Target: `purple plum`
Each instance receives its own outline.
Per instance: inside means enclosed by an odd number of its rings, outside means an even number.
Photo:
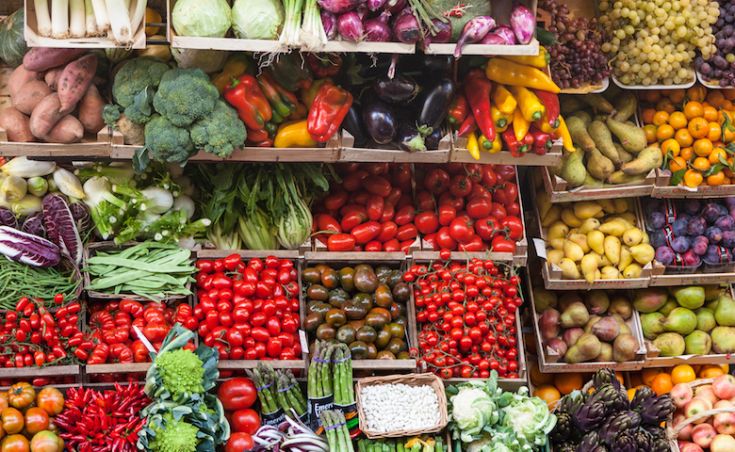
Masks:
[[[691,267],[697,267],[701,264],[701,260],[699,256],[692,251],[694,250],[689,250],[681,255],[682,260],[684,266]]]
[[[671,247],[675,252],[679,253],[683,253],[689,249],[691,244],[689,239],[685,236],[675,237],[671,242]]]
[[[696,254],[700,256],[704,255],[707,251],[708,243],[709,245],[709,240],[704,236],[696,236],[692,242],[691,248],[694,252]]]
[[[728,215],[718,218],[714,225],[719,228],[723,231],[729,231],[735,229],[735,219],[731,216]]]
[[[711,226],[706,229],[705,234],[706,236],[712,244],[718,244],[722,239],[722,230],[715,226]]]
[[[725,263],[728,263],[732,261],[732,255],[729,250],[729,249],[721,246],[713,245],[708,246],[707,252],[703,258],[705,262],[711,265],[717,265]]]
[[[723,205],[713,202],[708,202],[704,207],[701,214],[705,220],[709,223],[714,223],[718,218],[722,216],[727,215],[728,211]]]
[[[656,211],[650,211],[646,222],[648,227],[652,230],[656,230],[662,228],[665,224],[665,216],[662,212]]]
[[[666,246],[661,246],[656,249],[655,260],[659,262],[664,265],[669,265],[674,262],[675,255],[674,251],[670,248]]]
[[[648,232],[650,244],[655,248],[657,248],[666,244],[665,233],[661,229],[658,229]]]
[[[727,197],[729,198],[725,198],[725,202],[728,209],[732,209],[735,208],[735,197]]]
[[[682,205],[683,211],[691,215],[694,215],[699,212],[700,208],[701,208],[700,201],[696,199],[688,199],[684,201],[683,200]]]
[[[688,223],[687,228],[687,232],[686,230],[687,235],[692,236],[703,235],[705,231],[707,224],[705,218],[701,217],[696,217],[691,219]]]
[[[721,245],[726,247],[731,248],[735,247],[735,231],[723,231],[722,236]]]
[[[689,222],[687,218],[682,218],[680,217],[675,220],[672,225],[672,231],[674,235],[678,236],[682,236],[687,235],[688,226]]]

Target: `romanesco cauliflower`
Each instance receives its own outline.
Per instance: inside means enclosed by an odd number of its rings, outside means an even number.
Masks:
[[[154,426],[152,430],[155,432],[155,436],[148,446],[152,452],[195,452],[198,444],[197,434],[199,430],[197,427],[181,420],[175,420],[172,414],[168,413],[163,416],[163,426]]]
[[[196,354],[188,350],[182,349],[178,349],[168,352],[159,354],[155,363],[158,368],[164,386],[174,397],[184,394],[198,394],[204,392],[203,383],[204,373],[203,362]]]

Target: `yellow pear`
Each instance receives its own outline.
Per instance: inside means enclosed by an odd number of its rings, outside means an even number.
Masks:
[[[601,269],[601,273],[602,279],[607,280],[611,280],[620,279],[620,273],[618,269],[612,266],[606,266]]]
[[[593,218],[596,214],[603,210],[602,206],[598,203],[593,201],[581,201],[573,204],[573,208],[575,216],[581,220],[585,220],[589,218]]]
[[[647,244],[640,244],[629,248],[634,260],[639,264],[644,265],[650,263],[654,258],[655,254],[655,250],[651,245]]]
[[[613,236],[607,236],[604,240],[604,251],[607,258],[608,258],[612,265],[618,265],[620,258],[620,252],[621,246],[620,241],[617,237]]]
[[[559,220],[561,212],[561,207],[554,205],[547,211],[545,215],[541,215],[541,221],[542,227],[547,227]]]
[[[603,244],[605,236],[603,233],[598,230],[592,230],[587,233],[587,241],[588,245],[592,250],[601,255],[604,254],[604,248]]]
[[[550,226],[547,233],[547,237],[549,240],[557,238],[565,238],[569,232],[569,228],[566,224],[561,221],[557,221]]]
[[[592,283],[595,279],[595,273],[598,268],[600,263],[600,259],[598,255],[594,253],[589,253],[584,256],[581,261],[580,266],[581,271],[584,278],[587,282]]]
[[[577,266],[575,262],[570,259],[565,257],[561,259],[558,265],[562,272],[563,279],[580,279],[581,275]]]
[[[598,229],[600,225],[600,221],[598,219],[594,218],[588,218],[583,222],[579,229],[579,233],[586,234],[591,231],[594,230]]]
[[[601,224],[598,230],[606,235],[610,236],[621,237],[624,233],[630,226],[627,222],[619,218],[617,218],[605,222]]]
[[[588,253],[590,250],[587,240],[587,235],[577,232],[568,234],[567,239],[579,245],[582,249],[584,253]]]
[[[630,203],[628,199],[624,198],[617,198],[613,200],[613,201],[615,208],[615,213],[623,213],[627,212],[630,208]]]
[[[558,264],[564,256],[564,252],[561,250],[553,249],[555,250],[551,250],[547,251],[547,261],[552,263],[553,264]]]
[[[613,200],[609,199],[603,199],[601,200],[597,200],[597,201],[605,212],[609,214],[615,213],[615,205]]]
[[[563,249],[565,256],[575,262],[580,261],[585,254],[581,246],[574,242],[570,240],[565,240],[563,247]]]
[[[562,221],[570,227],[580,227],[582,224],[582,220],[576,217],[572,209],[568,207],[561,210],[561,217]]]
[[[641,276],[642,271],[642,267],[636,263],[632,263],[627,267],[623,270],[623,276],[625,279],[638,278]]]
[[[548,242],[552,249],[558,250],[562,250],[564,245],[565,239],[563,238],[556,238],[548,241]]]
[[[620,254],[620,260],[617,267],[621,271],[625,269],[629,265],[633,262],[633,258],[627,246],[622,246]]]
[[[600,266],[608,266],[612,265],[612,264],[605,254],[604,253],[600,255],[601,263],[600,261]]]
[[[637,245],[642,242],[643,238],[643,234],[640,228],[634,227],[625,231],[622,237],[623,243],[628,246],[633,246]]]

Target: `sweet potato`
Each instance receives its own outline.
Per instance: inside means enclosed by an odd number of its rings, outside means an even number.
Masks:
[[[98,133],[104,126],[104,122],[102,115],[105,103],[100,94],[96,86],[92,84],[89,87],[86,93],[79,104],[79,112],[78,117],[85,130],[91,133]]]
[[[34,141],[34,137],[31,132],[29,126],[29,118],[18,110],[12,107],[8,107],[0,111],[0,128],[5,130],[9,141],[24,142],[29,142]]]
[[[97,66],[97,57],[93,54],[88,54],[66,65],[63,70],[57,82],[57,91],[61,106],[62,113],[67,114],[74,110],[78,102],[82,99],[94,78]]]
[[[66,115],[58,121],[45,138],[45,141],[53,143],[64,143],[62,144],[74,143],[80,141],[84,135],[83,125],[78,119],[71,115]]]
[[[24,85],[11,99],[12,106],[21,112],[27,115],[31,113],[38,103],[52,91],[48,86],[44,80],[32,80]]]
[[[15,95],[20,89],[24,85],[30,81],[40,79],[41,74],[38,73],[38,72],[26,70],[22,65],[15,68],[8,79],[8,90],[11,97]]]
[[[87,51],[86,49],[56,48],[32,47],[24,56],[23,61],[23,65],[27,70],[40,72],[63,65],[73,60]]]
[[[62,72],[63,68],[55,68],[46,72],[44,76],[45,81],[51,89],[51,90],[56,91],[58,79]]]
[[[52,93],[45,97],[34,109],[30,117],[30,129],[33,135],[38,138],[44,138],[64,115],[60,112],[61,107],[58,94]]]

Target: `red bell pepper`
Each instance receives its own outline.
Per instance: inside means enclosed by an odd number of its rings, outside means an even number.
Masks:
[[[255,130],[263,129],[268,121],[272,119],[272,109],[267,99],[263,93],[256,79],[252,75],[246,74],[240,77],[228,88],[224,92],[224,99],[237,110],[240,118],[248,128]]]
[[[552,147],[552,139],[551,135],[540,130],[535,127],[536,126],[531,126],[528,135],[532,135],[534,142],[533,147],[533,151],[538,155],[545,155]]]
[[[464,123],[465,120],[468,116],[468,110],[469,108],[467,100],[463,93],[457,93],[449,107],[447,120],[452,128],[457,128]]]
[[[513,157],[519,157],[528,150],[528,145],[516,140],[513,130],[509,129],[502,133],[502,137],[503,141]],[[530,137],[530,134],[525,135]]]
[[[559,126],[560,104],[558,95],[547,91],[539,90],[533,90],[534,93],[539,99],[544,106],[546,111],[545,115],[549,125],[550,126],[555,129]]]
[[[531,133],[527,133],[520,142],[523,146],[522,153],[526,153],[532,150],[535,142],[534,137]]]
[[[490,101],[490,97],[492,85],[480,69],[474,69],[470,71],[465,80],[465,93],[473,114],[476,123],[479,129],[488,140],[493,141],[496,135],[494,123],[492,119]]]
[[[353,102],[353,97],[349,92],[335,85],[325,84],[319,90],[309,110],[307,121],[307,129],[312,138],[316,141],[322,143],[326,142],[338,131],[341,124],[348,112]]]

